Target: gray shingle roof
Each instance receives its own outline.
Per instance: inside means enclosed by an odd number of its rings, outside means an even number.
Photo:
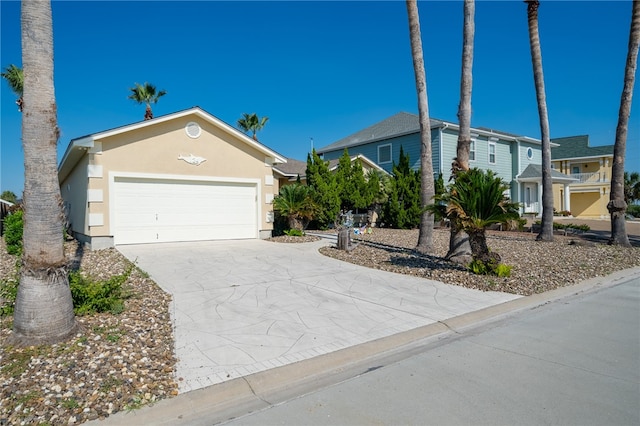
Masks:
[[[542,166],[538,164],[529,164],[525,169],[518,177],[520,179],[541,179],[542,175]],[[564,181],[571,180],[576,180],[565,174],[552,169],[551,174],[552,180]]]
[[[318,153],[337,150],[380,140],[418,132],[420,131],[419,118],[417,115],[405,112],[401,112],[386,119],[346,137],[335,142],[318,150]],[[442,125],[443,121],[430,117],[431,127],[437,127]]]
[[[551,156],[552,160],[568,159],[573,158],[580,158],[613,155],[613,151],[614,145],[597,146],[593,147],[589,146],[589,135],[579,135],[581,136],[564,137],[551,139],[551,141],[560,145],[551,149]]]
[[[306,169],[307,165],[306,161],[301,161],[293,159],[287,159],[287,163],[279,164],[273,167],[285,175],[290,176],[297,176],[304,177],[306,174]]]

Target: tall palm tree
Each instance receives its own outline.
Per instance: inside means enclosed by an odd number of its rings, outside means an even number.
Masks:
[[[130,88],[131,93],[128,98],[139,104],[145,104],[146,106],[144,120],[149,120],[153,118],[153,113],[151,107],[151,103],[156,104],[160,98],[168,93],[164,90],[157,91],[155,86],[146,82],[142,85],[135,83],[134,87]]]
[[[256,134],[259,131],[263,129],[270,117],[266,117],[259,118],[256,113],[249,114],[244,112],[242,116],[237,122],[238,127],[246,133],[251,132],[254,140],[258,141]]]
[[[551,173],[551,155],[550,134],[546,98],[538,23],[538,16],[539,0],[525,0],[527,7],[529,37],[535,87],[537,100],[542,143],[542,223],[540,232],[536,239],[540,241],[553,241],[553,193]]]
[[[472,69],[473,61],[475,25],[474,21],[475,5],[475,0],[465,0],[463,8],[464,21],[463,32],[462,65],[460,91],[460,100],[458,112],[459,128],[456,157],[452,165],[452,179],[456,177],[458,171],[465,171],[469,169],[469,156],[471,140],[470,128],[471,120]],[[446,256],[448,260],[463,264],[469,263],[471,255],[471,249],[468,236],[457,223],[451,222],[449,250]]]
[[[51,6],[50,1],[34,0],[23,0],[21,12],[22,58],[24,70],[24,108],[22,136],[25,166],[25,182],[23,198],[24,216],[23,251],[22,265],[14,312],[13,337],[16,344],[30,345],[64,340],[75,333],[76,325],[63,248],[61,198],[58,181],[56,148],[59,135],[53,79],[53,36]]]
[[[23,108],[23,92],[24,82],[23,69],[12,64],[6,67],[4,72],[0,73],[0,76],[6,80],[9,85],[11,89],[18,97],[16,101],[16,105],[18,106],[18,111],[22,112]]]
[[[406,0],[406,5],[408,16],[410,38],[418,102],[419,118],[421,133],[421,178],[420,201],[423,208],[420,225],[418,242],[416,250],[423,253],[427,253],[433,251],[433,234],[434,218],[432,213],[425,208],[431,203],[435,192],[432,159],[430,121],[429,116],[426,77],[424,62],[419,18],[417,0]]]
[[[631,107],[638,53],[640,42],[640,1],[632,1],[632,16],[628,48],[628,54],[625,68],[624,85],[621,98],[614,150],[610,196],[610,201],[607,206],[611,217],[611,235],[609,244],[631,247],[626,230],[625,213],[627,206],[624,197],[624,165],[628,124]]]

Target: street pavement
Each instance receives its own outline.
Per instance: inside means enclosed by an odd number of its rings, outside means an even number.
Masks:
[[[640,424],[640,275],[636,272],[631,278],[553,301],[481,326],[467,333],[451,335],[446,339],[428,343],[419,353],[398,362],[373,367],[367,372],[340,383],[235,419],[223,424],[232,425],[480,425],[636,425]],[[213,424],[205,418],[196,424]]]

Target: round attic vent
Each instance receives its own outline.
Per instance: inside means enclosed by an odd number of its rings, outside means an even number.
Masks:
[[[197,122],[190,122],[186,124],[185,130],[186,134],[191,138],[197,138],[199,137],[201,133],[201,129]]]

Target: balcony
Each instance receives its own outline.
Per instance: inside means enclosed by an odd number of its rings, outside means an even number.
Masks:
[[[573,178],[578,180],[571,184],[592,184],[609,182],[606,176],[606,173],[602,172],[596,172],[592,173],[574,173],[569,175]]]

